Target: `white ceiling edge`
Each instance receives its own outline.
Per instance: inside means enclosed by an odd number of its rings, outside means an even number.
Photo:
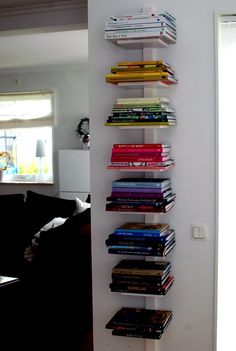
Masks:
[[[88,29],[78,29],[76,30],[72,30],[38,33],[33,33],[10,35],[0,37],[0,73],[1,73],[11,70],[44,67],[51,67],[69,65],[86,65],[88,62]]]

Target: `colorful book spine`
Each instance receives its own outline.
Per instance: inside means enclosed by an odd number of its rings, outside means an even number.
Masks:
[[[168,103],[171,101],[167,98],[163,97],[146,97],[144,98],[118,98],[117,100],[117,104],[128,104],[132,103],[139,104],[143,104],[147,103],[147,104],[151,103],[155,104],[162,103]]]
[[[131,162],[163,162],[168,160],[170,159],[169,155],[168,157],[164,157],[148,156],[142,156],[144,157],[138,156],[112,156],[111,158],[111,162],[120,162],[124,161]]]
[[[113,148],[119,148],[117,149],[123,148],[127,149],[128,148],[140,148],[138,149],[147,148],[162,150],[167,148],[168,149],[172,148],[170,144],[164,144],[160,143],[158,144],[113,144]]]
[[[129,153],[133,153],[135,152],[140,154],[144,153],[145,154],[149,153],[153,153],[157,155],[158,156],[166,156],[166,154],[169,154],[170,148],[168,151],[164,150],[164,152],[162,148],[127,148],[123,147],[121,148],[117,148],[113,147],[112,150],[113,153],[116,154]]]

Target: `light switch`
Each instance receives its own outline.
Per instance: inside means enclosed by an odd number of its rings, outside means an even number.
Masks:
[[[195,224],[193,225],[192,226],[192,239],[195,240],[206,240],[207,238],[207,229],[206,225],[199,224]]]

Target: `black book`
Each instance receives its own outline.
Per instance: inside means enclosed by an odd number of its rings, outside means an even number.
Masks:
[[[109,196],[105,199],[108,201],[112,201],[112,203],[116,204],[120,204],[127,203],[136,205],[140,203],[141,204],[150,204],[154,206],[164,205],[172,201],[176,198],[176,194],[174,193],[169,195],[165,198],[156,197],[151,198],[141,197],[119,197]]]
[[[162,332],[147,332],[132,330],[112,329],[112,335],[130,337],[142,338],[149,339],[160,339],[163,334]]]
[[[159,331],[154,328],[149,328],[143,327],[141,328],[135,327],[119,326],[114,328],[112,332],[112,335],[123,336],[140,338],[155,339],[159,339],[161,338],[172,319],[172,314],[171,316],[163,329],[163,331]]]
[[[161,295],[165,295],[173,284],[174,280],[174,277],[170,276],[169,276],[166,282],[162,285],[158,287],[154,286],[138,285],[126,284],[116,284],[115,282],[111,282],[109,286],[112,292],[131,293],[144,294]]]
[[[108,246],[108,253],[113,254],[121,254],[136,255],[155,256],[159,256],[163,257],[165,256],[174,248],[175,244],[175,240],[174,239],[165,246],[163,247],[157,247],[159,246],[154,247],[140,246],[129,246],[121,245],[117,246],[114,245]]]
[[[155,204],[139,203],[135,203],[137,204],[127,202],[121,203],[115,203],[111,202],[107,204],[106,205],[106,211],[130,212],[142,212],[161,213],[165,213],[169,210],[174,206],[174,201],[172,201],[166,204]]]
[[[121,276],[123,277],[112,276],[112,282],[118,285],[122,285],[126,286],[128,285],[137,286],[142,285],[140,286],[155,287],[159,287],[165,284],[165,283],[169,277],[170,273],[170,270],[165,276],[158,280],[156,279],[146,279],[146,277],[142,277],[138,276],[137,277]]]
[[[165,261],[152,261],[138,260],[134,260],[124,259],[119,262],[116,266],[112,268],[112,273],[120,274],[143,275],[160,276],[164,275],[166,271],[168,271],[171,267],[171,262]]]
[[[149,275],[144,273],[138,274],[122,273],[124,274],[111,273],[111,276],[113,280],[116,279],[128,279],[126,280],[133,279],[142,282],[144,281],[152,283],[163,283],[166,278],[170,273],[171,269],[171,266],[169,266],[167,270],[161,275],[157,276],[158,275]]]

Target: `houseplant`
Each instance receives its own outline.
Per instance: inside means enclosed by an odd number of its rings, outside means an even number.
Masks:
[[[10,152],[6,151],[0,151],[0,180],[2,180],[3,172],[7,169],[9,164],[12,159],[12,156]]]

